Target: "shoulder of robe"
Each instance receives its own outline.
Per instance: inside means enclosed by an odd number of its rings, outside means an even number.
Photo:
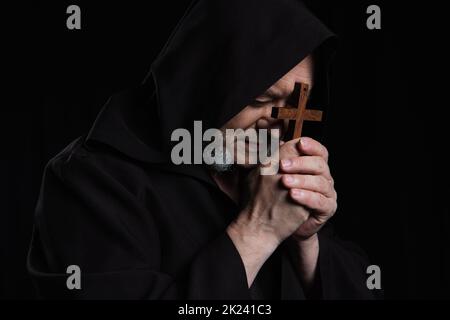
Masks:
[[[107,146],[102,144],[85,146],[84,137],[79,137],[48,162],[45,172],[44,180],[51,178],[56,179],[65,186],[82,188],[91,185],[96,185],[100,189],[107,191],[113,188],[127,192],[139,198],[143,197],[143,192],[151,192],[154,184],[151,174],[153,172],[150,167],[126,156]]]
[[[108,247],[125,248],[131,256],[138,256],[141,261],[149,261],[149,253],[144,248],[142,244],[152,244],[157,253],[158,235],[152,213],[145,204],[138,186],[143,184],[138,178],[139,166],[111,152],[98,149],[90,150],[84,147],[82,136],[70,144],[47,164],[40,196],[36,210],[36,220],[41,236],[51,239],[58,239],[58,245],[71,244],[75,247],[89,239],[92,249],[88,252],[106,252]],[[158,203],[156,197],[153,201],[153,210],[158,210]],[[47,243],[55,243],[48,239]],[[63,253],[64,249],[57,251]]]

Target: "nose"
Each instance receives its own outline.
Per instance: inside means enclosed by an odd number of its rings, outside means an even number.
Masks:
[[[281,119],[276,119],[271,117],[271,111],[272,107],[268,107],[265,109],[267,109],[264,113],[264,115],[257,120],[256,125],[256,129],[279,129],[281,134],[283,133],[286,128],[285,123],[285,121]]]

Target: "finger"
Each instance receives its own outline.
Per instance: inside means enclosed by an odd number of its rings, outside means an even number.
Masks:
[[[295,157],[281,160],[281,166],[282,170],[286,173],[307,174],[318,175],[322,175],[329,180],[332,180],[327,162],[321,157],[317,156],[303,156],[299,157]]]
[[[327,148],[317,141],[311,138],[307,137],[302,137],[297,144],[297,146],[302,155],[314,156],[318,156],[324,158],[326,162],[327,161],[328,161],[329,154]]]
[[[331,215],[335,213],[337,207],[337,203],[334,198],[329,198],[319,193],[307,190],[299,189],[290,189],[289,193],[293,201],[301,205],[305,206],[322,214]]]
[[[309,175],[287,174],[283,174],[282,179],[283,185],[288,188],[303,189],[320,193],[328,197],[333,198],[335,194],[334,189],[330,181],[324,177],[320,175]]]
[[[280,148],[280,157],[282,158],[286,158],[298,156],[300,155],[299,150],[297,145],[299,140],[300,139],[295,139],[297,140],[290,140],[283,143]]]

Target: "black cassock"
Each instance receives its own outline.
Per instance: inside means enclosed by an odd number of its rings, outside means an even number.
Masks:
[[[199,1],[192,4],[152,66],[149,76],[139,88],[112,96],[103,109],[89,133],[77,139],[47,164],[36,210],[34,233],[28,260],[29,271],[35,282],[40,296],[50,298],[103,299],[113,298],[136,299],[249,299],[254,298],[303,299],[307,296],[328,299],[366,299],[374,297],[366,286],[367,260],[358,248],[335,238],[328,227],[319,232],[320,249],[318,271],[313,291],[305,296],[295,266],[295,252],[288,241],[282,244],[263,266],[252,287],[248,289],[244,266],[237,251],[225,230],[240,210],[217,186],[202,165],[172,165],[170,161],[170,134],[174,128],[191,128],[193,120],[203,120],[204,127],[219,127],[287,72],[307,55],[314,52],[317,67],[326,65],[327,45],[332,36],[328,29],[296,0]],[[81,271],[81,290],[68,290],[66,269],[71,265],[78,265]],[[326,79],[317,72],[316,94],[323,97]]]

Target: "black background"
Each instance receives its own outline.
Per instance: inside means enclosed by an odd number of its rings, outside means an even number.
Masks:
[[[339,196],[339,209],[333,221],[342,238],[354,241],[365,249],[373,263],[381,266],[382,284],[386,298],[449,298],[450,258],[449,245],[450,219],[448,205],[444,205],[449,189],[436,185],[436,177],[446,180],[446,173],[441,164],[446,164],[445,156],[433,159],[432,150],[438,144],[431,141],[427,114],[418,105],[418,94],[424,91],[418,72],[421,67],[421,23],[411,27],[412,15],[405,3],[390,1],[312,1],[315,12],[340,38],[339,50],[332,69],[331,108],[328,115],[326,144],[331,154],[330,163]],[[13,22],[8,23],[6,52],[10,54],[4,61],[12,72],[7,81],[14,86],[7,90],[12,99],[5,101],[1,111],[1,138],[2,148],[0,189],[1,211],[1,296],[7,298],[34,298],[34,293],[25,265],[32,227],[32,219],[44,167],[47,161],[71,141],[88,130],[100,108],[111,93],[139,84],[172,30],[188,5],[188,0],[133,3],[127,1],[107,2],[59,1],[55,3],[40,1],[22,5],[13,12],[5,10],[4,15],[14,14]],[[377,3],[382,9],[382,30],[366,29],[366,7]],[[71,4],[80,5],[82,30],[67,30],[66,25],[66,7]]]

